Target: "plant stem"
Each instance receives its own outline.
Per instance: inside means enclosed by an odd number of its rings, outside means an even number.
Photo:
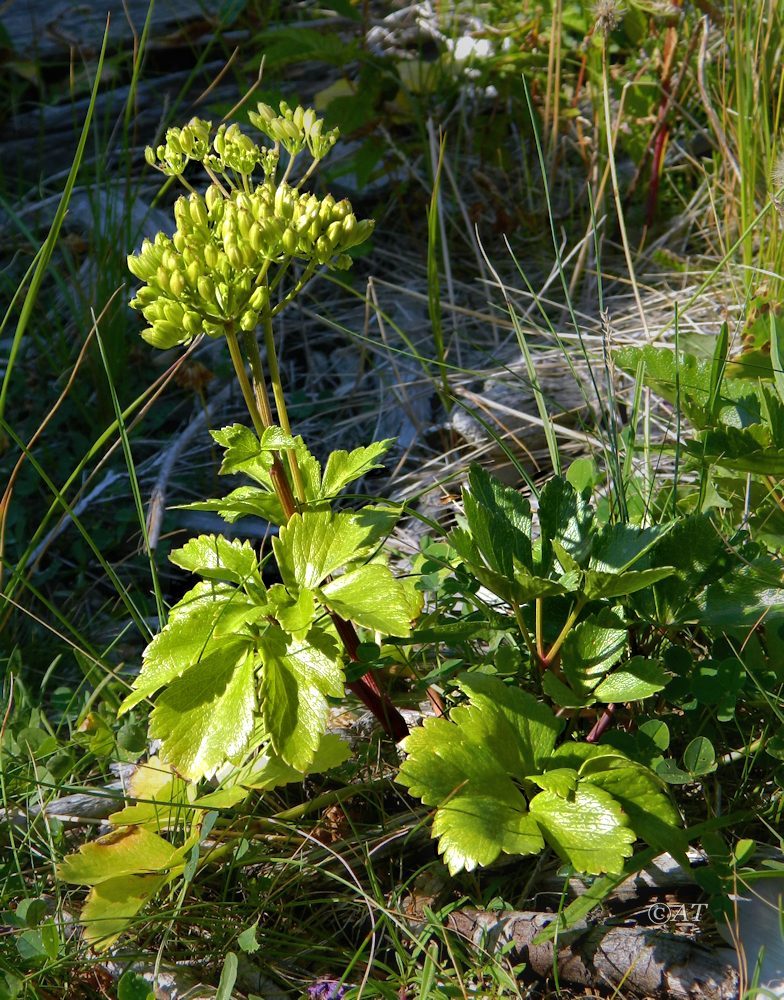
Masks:
[[[256,431],[260,438],[267,427],[272,426],[273,422],[263,378],[260,384],[254,377],[256,384],[256,392],[249,381],[233,322],[227,323],[225,328],[227,341],[231,358],[247,408]],[[296,505],[284,468],[277,453],[273,453],[273,461],[270,473],[277,494],[287,520],[296,512]]]
[[[543,666],[549,667],[555,659],[585,604],[585,600],[577,600],[574,607],[570,613],[560,633],[546,655],[543,659]]]
[[[546,661],[546,657],[544,652],[543,635],[543,598],[536,598],[535,603],[535,631],[536,651],[541,664],[544,665]]]
[[[292,436],[291,427],[287,411],[274,339],[271,310],[267,308],[264,313],[263,324],[267,361],[279,423],[286,435]],[[302,477],[294,451],[290,449],[287,454],[294,484],[295,493],[298,501],[303,504],[306,499],[304,483]],[[249,345],[251,353],[251,366],[255,373],[256,366],[261,372],[261,361],[257,342],[255,337],[251,335]]]

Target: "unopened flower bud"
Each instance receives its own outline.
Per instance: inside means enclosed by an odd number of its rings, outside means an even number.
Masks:
[[[258,314],[252,309],[248,309],[241,315],[239,322],[240,329],[246,332],[250,332],[254,330],[258,323]]]

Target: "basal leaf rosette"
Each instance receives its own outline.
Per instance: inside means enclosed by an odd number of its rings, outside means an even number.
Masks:
[[[679,840],[679,817],[660,779],[613,748],[574,742],[555,747],[562,725],[549,708],[529,694],[486,675],[472,674],[463,676],[459,684],[470,701],[452,710],[450,722],[443,718],[429,719],[402,743],[407,756],[397,779],[426,805],[435,807],[433,835],[451,873],[491,864],[502,854],[537,854],[548,844],[577,870],[591,874],[619,873],[638,836],[661,848]]]

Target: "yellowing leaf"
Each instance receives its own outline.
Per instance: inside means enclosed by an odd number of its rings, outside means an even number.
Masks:
[[[106,881],[92,888],[81,911],[81,921],[84,926],[85,938],[96,951],[102,951],[109,947],[129,926],[139,912],[165,883],[168,877],[164,875],[124,875]]]
[[[174,847],[161,837],[143,828],[129,827],[118,830],[82,846],[77,853],[67,856],[58,867],[58,876],[62,881],[79,884],[96,885],[123,875],[141,875],[167,870],[181,862],[181,850]]]
[[[384,564],[372,563],[348,572],[324,585],[320,592],[325,604],[344,618],[387,635],[403,637],[410,635],[412,621],[421,613],[423,597],[421,593],[415,589],[413,580],[397,579]]]

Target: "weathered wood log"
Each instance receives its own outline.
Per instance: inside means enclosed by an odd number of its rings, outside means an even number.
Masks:
[[[554,919],[553,914],[521,911],[494,912],[466,909],[450,913],[446,926],[479,950],[494,953],[511,944],[506,956],[513,963],[526,963],[526,972],[540,978],[552,977],[555,970],[561,983],[591,987],[604,986],[621,991],[624,997],[644,997],[680,1000],[739,1000],[739,982],[736,953],[730,949],[708,949],[687,938],[640,926],[579,927],[559,935],[556,949],[552,941],[535,945],[534,940]]]

